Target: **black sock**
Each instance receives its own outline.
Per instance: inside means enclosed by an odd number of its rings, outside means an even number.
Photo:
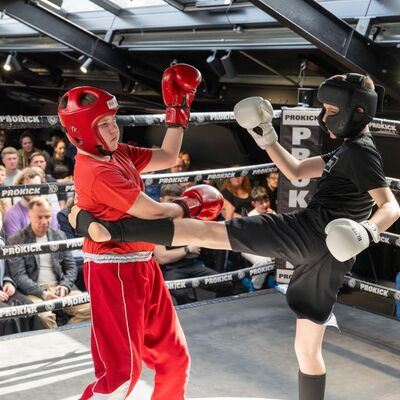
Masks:
[[[324,400],[325,388],[326,378],[326,374],[318,375],[308,375],[303,373],[299,370],[298,378],[299,394],[299,400]]]

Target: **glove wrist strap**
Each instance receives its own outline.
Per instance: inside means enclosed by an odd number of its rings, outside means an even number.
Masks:
[[[380,242],[380,234],[379,236],[377,225],[373,222],[369,220],[365,220],[360,223],[369,233],[372,238],[373,242],[378,243]]]

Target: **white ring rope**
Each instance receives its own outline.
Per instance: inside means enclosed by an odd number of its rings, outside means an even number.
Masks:
[[[272,172],[278,171],[277,167],[272,163],[215,169],[201,170],[188,172],[174,173],[150,174],[142,174],[141,177],[144,180],[145,186],[160,184],[173,183],[198,182],[205,180],[214,180],[225,179],[240,176],[254,176],[266,174]],[[75,187],[73,182],[56,182],[34,185],[22,185],[0,186],[0,198],[20,197],[26,195],[30,196],[34,195],[51,194],[75,191]],[[400,190],[400,179],[386,177],[386,180],[392,190]]]

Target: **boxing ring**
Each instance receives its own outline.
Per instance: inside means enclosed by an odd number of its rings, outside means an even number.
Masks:
[[[268,399],[293,400],[297,389],[297,364],[293,349],[293,343],[295,319],[286,304],[284,296],[274,290],[266,290],[252,294],[239,295],[233,298],[207,301],[178,307],[178,314],[187,338],[191,354],[191,376],[188,387],[188,399],[214,398],[219,399]],[[334,329],[328,329],[324,343],[324,357],[329,370],[326,400],[350,399],[378,400],[396,400],[399,395],[399,385],[400,337],[398,333],[398,322],[383,317],[337,304],[334,311],[341,323],[341,333]],[[76,400],[87,383],[93,379],[89,340],[89,323],[69,328],[61,328],[43,333],[34,332],[14,338],[3,338],[0,342],[1,365],[0,370],[0,397],[9,400],[51,399],[58,400]],[[150,399],[153,375],[145,366],[140,381],[129,399],[142,400]]]
[[[297,397],[297,363],[293,349],[295,318],[286,303],[282,286],[277,288],[234,296],[230,298],[210,300],[176,307],[187,338],[192,359],[190,380],[187,393],[188,399],[261,399],[291,400]],[[394,400],[399,398],[400,364],[400,338],[398,321],[337,303],[335,311],[342,332],[328,328],[324,342],[324,358],[328,368],[326,399]],[[68,400],[77,399],[88,382],[94,380],[89,342],[90,322],[73,326],[65,326],[53,331],[44,330],[0,338],[0,397],[9,400],[41,399]],[[277,170],[273,163],[250,166],[168,174],[141,175],[146,185],[166,183],[197,182],[209,179],[224,179],[236,176],[259,175]],[[275,267],[272,262],[263,266],[243,269],[212,276],[212,279],[200,278],[167,282],[170,290],[201,287],[271,272]],[[0,247],[0,259],[27,254],[37,254],[82,248],[83,238],[61,241]],[[28,316],[47,310],[58,310],[72,305],[90,302],[88,294],[0,310],[0,319]],[[0,197],[9,197],[74,191],[73,183],[11,186],[0,187]],[[57,126],[58,122],[55,117],[37,116],[0,116],[0,128],[34,128]],[[400,300],[400,291],[346,276],[345,281],[346,286],[387,298]],[[150,399],[153,375],[145,366],[141,378],[129,399],[141,400]],[[163,115],[117,117],[123,126],[142,126],[163,123]],[[233,113],[192,113],[191,123],[233,122]],[[381,242],[400,247],[400,236],[385,231],[381,236]],[[393,191],[400,191],[400,179],[386,178]]]

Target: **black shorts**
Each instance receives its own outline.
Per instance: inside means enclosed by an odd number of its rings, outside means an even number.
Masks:
[[[326,322],[330,316],[339,290],[343,283],[345,274],[349,272],[355,260],[354,258],[345,262],[340,262],[331,255],[325,243],[325,235],[322,228],[326,224],[319,219],[318,213],[306,210],[298,213],[258,215],[249,217],[236,218],[226,222],[227,231],[231,246],[233,251],[243,252],[272,257],[282,258],[294,265],[295,269],[286,294],[286,298],[289,306],[296,314],[298,318],[305,318],[320,324]]]

